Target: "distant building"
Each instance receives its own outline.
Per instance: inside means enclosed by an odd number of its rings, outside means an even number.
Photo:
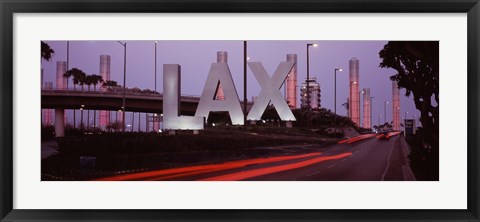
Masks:
[[[310,100],[310,108],[312,109],[316,109],[320,108],[321,100],[321,92],[320,85],[316,82],[316,77],[313,77],[308,80],[309,87],[309,91],[308,89],[310,95],[308,99]],[[302,83],[301,90],[301,107],[304,108],[308,107],[307,92],[307,79],[304,79],[306,80]]]
[[[359,78],[359,60],[354,57],[349,62],[349,76],[350,94],[349,99],[350,97],[349,111],[350,109],[350,117],[353,122],[358,126],[360,126],[360,111]]]
[[[287,77],[286,82],[286,100],[290,108],[293,109],[297,107],[297,54],[287,54],[287,59],[286,57],[287,62],[294,62],[295,64],[290,72]]]
[[[43,126],[52,126],[54,122],[53,121],[53,109],[44,109],[42,110],[43,118]],[[44,89],[48,90],[52,90],[53,88],[53,82],[46,82],[45,81],[44,86],[45,84]]]
[[[371,103],[370,88],[364,88],[363,91],[363,128],[371,128]]]
[[[228,53],[225,51],[218,51],[217,54],[217,63],[228,63]],[[223,89],[221,85],[221,83],[219,83],[218,86],[215,98],[217,100],[225,100],[225,97]]]
[[[56,71],[56,89],[59,90],[65,90],[66,88],[67,80],[65,76],[64,75],[67,70],[66,63],[65,61],[57,61],[56,66],[57,70]]]
[[[110,77],[110,67],[111,59],[110,55],[100,55],[100,74],[102,77],[103,81],[106,81],[111,80]],[[110,112],[108,111],[102,110],[100,111],[99,112],[99,126],[105,130],[106,126],[110,124]],[[100,87],[101,91],[106,91],[107,87]]]

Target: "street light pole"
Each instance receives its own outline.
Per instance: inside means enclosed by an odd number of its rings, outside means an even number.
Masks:
[[[359,99],[358,97],[359,101],[358,114],[359,114],[358,119],[359,117],[359,122],[358,127],[363,127],[364,125],[364,123],[360,121],[361,117],[361,112],[360,112],[362,108],[361,108],[360,104],[361,98],[361,94],[362,94],[366,93],[362,90],[360,91],[359,92]],[[363,117],[363,121],[365,121],[364,119]]]
[[[244,76],[244,102],[243,106],[244,118],[244,125],[247,125],[247,59],[248,61],[247,52],[247,41],[243,41],[244,53],[244,62],[243,66]]]
[[[123,43],[119,41],[116,41],[123,46],[124,46],[124,71],[123,86],[123,90],[122,107],[122,131],[125,132],[125,102],[126,84],[126,55],[127,43],[125,42]]]
[[[310,46],[316,47],[319,45],[312,43],[307,43],[307,78],[306,82],[307,82],[306,86],[306,90],[307,110],[307,127],[310,127],[310,108],[311,110],[310,101],[310,94],[309,83],[310,79],[309,70],[309,50]]]
[[[403,127],[405,130],[406,116],[408,113],[408,111],[405,111],[404,118],[404,122],[403,120],[404,124],[403,122]]]
[[[370,99],[370,125],[372,129],[373,125],[373,119],[372,121],[373,117],[372,119],[373,115],[373,99],[376,97],[370,97],[371,101]]]
[[[336,125],[336,115],[337,117],[336,108],[336,72],[338,71],[342,72],[342,69],[340,68],[335,68],[334,71],[334,115],[335,113],[334,118],[334,123],[335,137],[336,135],[337,130]]]
[[[386,120],[386,104],[390,103],[387,101],[385,101],[384,104],[384,122],[387,123]]]
[[[155,41],[155,58],[154,65],[155,69],[154,74],[155,75],[154,82],[155,80],[154,89],[156,93],[157,91],[157,41]]]

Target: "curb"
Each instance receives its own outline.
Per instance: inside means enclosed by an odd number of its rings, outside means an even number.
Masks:
[[[402,165],[402,170],[403,180],[406,181],[416,181],[416,178],[410,166],[410,161],[408,157],[411,151],[411,149],[410,147],[403,136],[398,137],[400,141],[400,145],[402,149],[403,154],[404,154],[405,163],[406,164]]]

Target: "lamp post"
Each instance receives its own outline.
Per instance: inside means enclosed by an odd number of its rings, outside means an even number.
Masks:
[[[247,41],[243,41],[244,55],[244,62],[243,66],[244,76],[244,94],[243,92],[244,100],[243,108],[244,118],[244,125],[247,125],[247,59],[248,61],[247,52]]]
[[[309,49],[311,46],[316,47],[319,45],[312,43],[307,43],[307,78],[306,83],[307,81],[306,88],[306,94],[307,108],[307,127],[311,126],[310,125],[310,107],[311,109],[310,102],[310,95],[309,90],[310,92],[309,85],[310,76],[309,73]]]
[[[157,91],[157,41],[155,41],[155,56],[153,57],[155,57],[154,61],[155,59],[154,64],[154,79],[155,83],[154,84],[154,89],[156,93]]]
[[[124,47],[124,71],[123,86],[123,90],[122,107],[122,131],[125,132],[125,102],[126,84],[126,55],[127,43],[125,42],[116,41]]]
[[[373,120],[372,116],[373,118],[373,99],[376,97],[370,97],[370,126],[373,127],[372,118]]]
[[[390,103],[388,101],[384,101],[384,122],[387,123],[386,120],[386,104]]]
[[[336,115],[337,117],[336,110],[336,75],[337,71],[343,72],[341,68],[335,68],[334,71],[334,115],[335,113],[334,118],[334,124],[335,136],[337,131],[336,124]]]
[[[377,129],[380,125],[380,123],[381,115],[378,116],[378,120]]]
[[[405,111],[404,118],[404,119],[403,123],[404,121],[403,126],[405,130],[406,116],[408,113],[408,111]]]
[[[362,127],[365,125],[360,123],[363,123],[360,121],[361,115],[361,111],[360,113],[361,109],[360,103],[361,99],[361,94],[363,94],[366,92],[362,90],[360,91],[359,92],[359,96],[358,100],[359,98],[359,102],[358,105],[359,103],[358,110],[358,119],[359,117],[358,127]]]

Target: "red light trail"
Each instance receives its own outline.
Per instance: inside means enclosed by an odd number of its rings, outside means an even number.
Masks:
[[[151,171],[138,173],[126,174],[104,178],[96,179],[96,181],[117,181],[140,180],[150,180],[171,179],[186,176],[188,176],[211,172],[233,169],[255,164],[262,164],[297,159],[310,157],[319,155],[322,153],[316,152],[315,153],[303,154],[299,155],[259,158],[243,160],[227,162],[219,164],[212,164],[168,169]]]
[[[344,153],[333,156],[327,156],[319,157],[299,162],[277,166],[257,169],[228,174],[209,178],[201,179],[201,181],[235,181],[242,180],[258,176],[289,170],[295,169],[303,167],[325,161],[330,160],[338,159],[346,157],[353,154],[349,151],[348,153]]]

